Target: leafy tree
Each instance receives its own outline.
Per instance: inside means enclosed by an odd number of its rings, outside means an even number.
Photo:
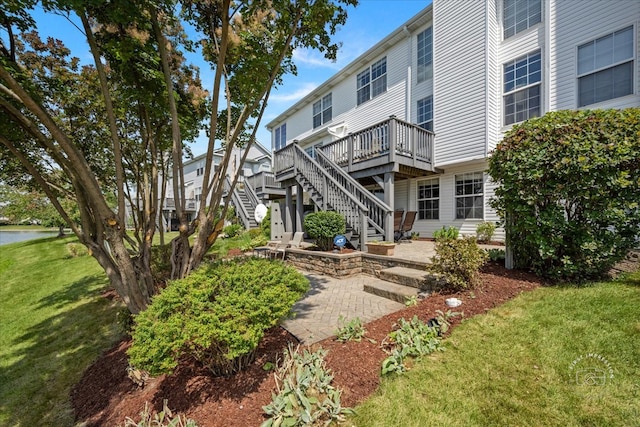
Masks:
[[[489,173],[499,185],[492,203],[502,217],[517,267],[532,267],[539,275],[559,280],[582,280],[603,274],[638,242],[640,235],[640,108],[631,108],[624,110],[565,111],[553,112],[515,126],[507,133],[490,158]]]
[[[358,0],[216,0],[212,2],[120,0],[53,0],[42,3],[47,11],[67,17],[86,39],[95,64],[83,67],[58,40],[39,40],[30,10],[35,0],[9,0],[0,6],[0,23],[7,36],[0,40],[0,159],[18,172],[17,176],[40,189],[106,272],[110,281],[134,314],[145,308],[155,290],[150,268],[151,244],[162,203],[165,178],[172,177],[176,209],[180,224],[180,234],[172,243],[173,278],[184,277],[197,267],[221,230],[217,207],[223,205],[224,184],[233,145],[251,147],[272,87],[281,83],[282,74],[296,72],[291,56],[295,48],[316,48],[333,60],[339,47],[330,40],[338,25],[345,23],[347,5],[355,5]],[[209,136],[200,210],[195,221],[187,222],[182,159],[188,151],[183,144],[199,133],[203,116],[210,116],[206,129]],[[198,46],[211,67],[214,83],[209,92],[202,88],[198,70],[186,62],[184,52],[193,50]],[[212,169],[216,137],[226,149],[220,169]],[[127,204],[134,213],[135,232],[133,238],[125,230]],[[80,214],[77,222],[60,200],[73,197]],[[184,21],[197,30],[197,37],[190,37],[181,29]],[[234,187],[238,176],[231,177]],[[195,233],[192,245],[188,238]]]

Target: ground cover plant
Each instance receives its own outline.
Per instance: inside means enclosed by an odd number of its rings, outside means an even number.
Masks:
[[[604,110],[558,111],[515,125],[498,145],[489,159],[489,174],[498,185],[492,203],[502,218],[517,266],[534,269],[538,275],[555,280],[568,281],[582,281],[599,277],[625,256],[637,244],[640,231],[640,107],[621,110]]]
[[[76,238],[51,238],[0,246],[0,425],[13,425],[29,426],[42,425],[73,426],[73,411],[68,398],[71,387],[80,380],[83,371],[100,353],[113,345],[123,334],[122,319],[129,317],[120,305],[103,292],[108,282],[96,261],[87,255],[84,247],[84,255],[70,256],[68,245],[78,245]]]
[[[166,288],[154,298],[148,308],[136,317],[132,333],[133,343],[128,352],[131,365],[154,376],[173,372],[182,357],[193,358],[209,369],[214,376],[235,374],[253,362],[258,344],[266,330],[277,325],[280,320],[289,315],[293,304],[308,290],[309,282],[303,275],[285,264],[264,259],[249,258],[204,265],[186,278],[170,282]]]

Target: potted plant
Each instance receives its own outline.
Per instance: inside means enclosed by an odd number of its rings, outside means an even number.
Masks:
[[[394,242],[382,241],[383,242],[376,241],[372,241],[367,243],[367,249],[368,253],[378,255],[393,256],[394,252],[395,244]]]

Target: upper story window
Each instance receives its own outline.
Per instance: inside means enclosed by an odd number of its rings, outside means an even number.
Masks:
[[[199,176],[203,175],[204,173],[204,167],[198,167],[196,170],[196,175]]]
[[[504,64],[504,95],[503,99],[504,107],[504,124],[507,125],[523,121],[531,118],[540,116],[541,110],[541,55],[540,51],[536,51]]]
[[[503,0],[503,38],[506,39],[520,32],[525,30],[541,21],[542,14],[541,9],[541,0]]]
[[[275,129],[275,138],[274,143],[275,149],[276,151],[286,146],[286,123]]]
[[[421,99],[417,101],[417,120],[418,126],[430,131],[433,131],[433,96],[428,96],[428,97]]]
[[[357,75],[357,105],[359,105],[366,101],[373,98],[386,91],[387,87],[387,76],[386,57],[374,63],[371,67]]]
[[[455,189],[456,211],[456,219],[483,219],[483,172],[476,172],[474,173],[467,173],[459,175],[455,175]]]
[[[582,45],[578,47],[578,106],[580,107],[631,94],[633,93],[634,50],[633,25],[626,28],[604,36]]]
[[[313,104],[313,128],[316,128],[332,120],[332,94],[330,93],[318,101]]]
[[[418,207],[418,218],[421,220],[435,220],[439,219],[439,182],[438,178],[420,181],[419,180],[417,188],[418,193],[417,197]]]
[[[417,82],[420,83],[428,79],[432,78],[433,73],[432,68],[433,57],[432,56],[433,52],[432,33],[432,26],[417,35]]]

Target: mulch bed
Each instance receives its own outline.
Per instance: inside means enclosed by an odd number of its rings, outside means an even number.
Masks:
[[[142,388],[137,387],[127,376],[126,350],[130,345],[130,339],[125,339],[104,354],[86,370],[81,380],[72,390],[71,399],[77,422],[83,422],[87,426],[110,426],[123,425],[126,416],[137,420],[147,401],[157,411],[162,409],[163,400],[167,398],[169,408],[194,420],[202,427],[217,426],[258,426],[265,420],[262,407],[270,402],[274,386],[273,373],[261,369],[266,362],[275,362],[290,342],[296,343],[296,339],[280,327],[268,331],[258,350],[256,360],[247,370],[231,377],[212,378],[206,369],[191,360],[184,360],[173,374],[152,379]],[[521,271],[507,270],[493,262],[484,268],[482,275],[483,285],[470,292],[444,295],[434,294],[423,300],[417,305],[386,316],[366,325],[367,337],[373,339],[375,343],[368,341],[340,343],[330,338],[313,345],[328,350],[326,361],[334,376],[334,385],[343,390],[342,406],[353,406],[366,399],[379,386],[381,362],[386,356],[379,344],[401,317],[409,319],[416,315],[424,321],[434,317],[436,310],[446,311],[445,298],[456,297],[464,301],[463,305],[455,310],[465,312],[465,318],[482,313],[511,299],[523,292],[531,290],[542,284],[536,276]],[[452,328],[460,323],[460,316],[452,319]]]

